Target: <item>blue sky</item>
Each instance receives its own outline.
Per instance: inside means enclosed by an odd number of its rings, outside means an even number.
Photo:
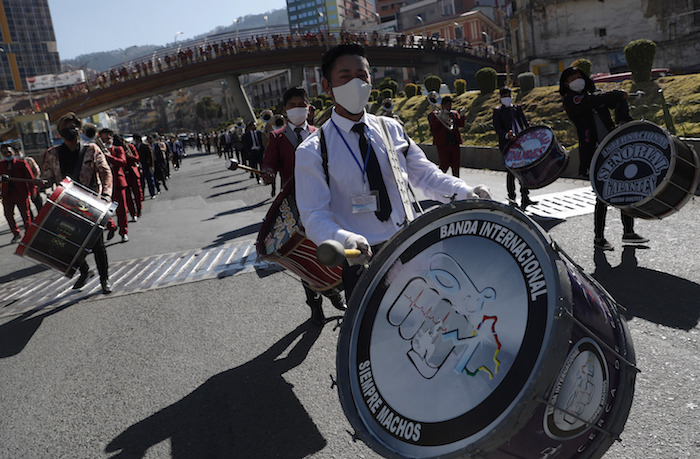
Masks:
[[[61,59],[72,59],[81,54],[127,48],[134,45],[163,45],[174,42],[177,32],[183,32],[177,39],[188,39],[213,29],[218,26],[232,25],[234,19],[251,14],[260,14],[273,10],[286,8],[286,0],[131,0],[120,0],[109,2],[90,0],[48,0],[55,31],[58,49]]]

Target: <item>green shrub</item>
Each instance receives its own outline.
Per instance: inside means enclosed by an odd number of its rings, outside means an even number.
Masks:
[[[518,84],[522,92],[526,92],[530,91],[534,89],[536,85],[536,81],[534,73],[530,72],[523,72],[518,75]]]
[[[497,85],[497,71],[493,68],[489,67],[485,67],[477,71],[476,75],[477,85],[480,90],[482,94],[490,94],[496,89]]]
[[[388,88],[381,90],[381,98],[380,100],[388,99],[392,99],[393,97],[393,93],[392,89]]]
[[[570,66],[575,67],[583,71],[587,76],[591,76],[592,67],[592,63],[590,60],[586,59],[576,59]]]
[[[406,97],[412,97],[418,94],[419,90],[418,86],[413,83],[409,83],[405,85],[404,90]]]
[[[651,72],[656,51],[656,43],[650,40],[644,39],[639,39],[629,43],[624,49],[625,58],[631,71],[633,80],[638,83],[647,82],[651,80]]]
[[[377,101],[379,96],[380,96],[380,91],[376,89],[373,89],[370,94],[370,96],[369,100],[372,101]]]
[[[467,84],[466,80],[462,79],[456,79],[454,83],[455,91],[457,95],[459,95],[465,93]]]
[[[442,84],[442,80],[439,76],[433,75],[429,75],[431,76],[426,77],[424,81],[424,86],[428,92],[435,91],[439,93]]]
[[[386,89],[390,89],[392,92],[392,97],[394,96],[393,95],[398,93],[399,87],[398,83],[392,79],[388,77],[387,77],[380,83],[379,87],[380,91],[382,91]]]

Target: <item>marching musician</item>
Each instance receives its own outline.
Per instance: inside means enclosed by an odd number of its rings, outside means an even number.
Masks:
[[[632,120],[626,100],[629,96],[625,91],[596,92],[595,85],[585,72],[576,67],[570,67],[561,72],[559,92],[562,97],[562,101],[567,114],[577,128],[580,160],[579,173],[588,179],[588,173],[593,155],[598,145],[615,126],[610,113],[611,108],[615,110],[617,122],[621,124]],[[614,250],[613,246],[605,239],[604,234],[607,205],[597,198],[594,213],[594,247],[605,251]],[[634,218],[621,211],[623,230],[622,242],[630,244],[642,244],[650,240],[637,234],[634,230]]]
[[[4,144],[0,147],[2,155],[2,161],[0,161],[0,177],[2,178],[1,193],[5,217],[13,234],[12,243],[19,241],[21,237],[20,232],[15,221],[14,212],[15,206],[19,210],[24,226],[25,233],[27,231],[31,222],[31,216],[29,202],[30,197],[35,191],[36,185],[24,180],[30,180],[34,179],[34,175],[28,164],[17,155],[15,150],[9,145]],[[23,179],[23,181],[12,181],[11,178],[16,178]]]
[[[462,141],[461,134],[459,128],[464,127],[465,122],[462,113],[452,110],[452,98],[446,95],[441,102],[441,109],[431,112],[428,116],[429,123],[433,137],[433,144],[436,146],[439,159],[439,166],[442,172],[447,172],[447,169],[451,167],[453,176],[459,177],[459,171],[461,159],[460,148]]]
[[[99,131],[99,136],[100,140],[106,149],[105,156],[112,169],[113,181],[113,186],[112,201],[119,203],[116,210],[117,222],[116,227],[111,218],[107,226],[108,232],[107,241],[113,238],[117,225],[123,242],[128,242],[128,224],[126,204],[127,200],[126,195],[128,185],[125,170],[128,164],[125,151],[122,144],[117,146],[114,142],[114,132],[108,128],[104,128]]]
[[[521,106],[513,104],[512,93],[510,87],[504,87],[499,90],[501,104],[493,110],[493,123],[499,142],[499,148],[505,160],[505,148],[508,143],[517,136],[518,133],[527,128],[530,124]],[[507,169],[507,186],[508,200],[511,205],[516,205],[515,175]],[[525,210],[528,205],[537,204],[529,199],[529,190],[520,183],[521,199],[521,209]]]
[[[245,153],[249,160],[250,167],[257,169],[261,167],[263,152],[263,141],[261,131],[257,130],[255,121],[251,121],[246,125],[246,130],[242,137],[243,146]],[[256,176],[257,183],[261,183],[261,178]],[[254,178],[254,175],[251,171],[250,178]]]
[[[91,189],[106,200],[111,200],[113,175],[105,156],[95,143],[80,144],[80,131],[82,123],[74,113],[70,112],[57,121],[56,126],[59,134],[64,141],[61,145],[49,148],[45,154],[42,175],[46,188],[54,184],[58,185],[64,178],[69,177],[74,181],[86,187]],[[108,294],[113,291],[109,280],[107,252],[105,246],[102,231],[99,235],[92,249],[99,274],[103,293]],[[85,259],[79,267],[80,275],[72,289],[81,289],[90,278],[94,276],[94,272],[89,267]]]
[[[369,64],[363,47],[354,43],[337,45],[325,53],[322,60],[323,89],[332,96],[335,105],[330,118],[315,134],[310,136],[298,147],[294,172],[297,204],[307,237],[317,244],[330,239],[340,242],[347,249],[359,249],[362,256],[344,261],[342,276],[347,298],[351,294],[365,264],[376,250],[414,217],[411,207],[405,206],[390,161],[398,161],[400,168],[396,173],[413,186],[421,189],[428,198],[447,203],[451,198],[462,199],[481,197],[490,198],[489,190],[482,185],[472,188],[459,179],[446,174],[426,158],[424,152],[405,133],[401,125],[393,119],[377,117],[364,111],[372,88]],[[391,146],[383,140],[380,119],[384,120],[389,134],[388,141],[393,144],[396,154],[391,160],[386,148]]]
[[[263,181],[267,184],[272,184],[278,171],[280,175],[282,190],[286,187],[294,177],[295,151],[298,145],[317,129],[307,123],[308,115],[309,100],[306,90],[299,86],[288,89],[283,96],[283,108],[288,121],[286,126],[271,132],[268,145],[265,151],[261,170]],[[306,281],[302,280],[308,304],[312,312],[311,320],[314,324],[321,325],[325,324],[325,318],[322,308],[322,294],[310,288]],[[322,293],[328,296],[335,308],[343,311],[346,309],[346,305],[339,291],[334,287]]]

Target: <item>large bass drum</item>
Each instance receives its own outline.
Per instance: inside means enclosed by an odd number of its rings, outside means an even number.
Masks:
[[[465,201],[443,206],[422,216],[392,238],[373,260],[353,292],[340,332],[337,365],[340,402],[357,435],[376,452],[388,457],[549,457],[600,457],[619,436],[630,412],[636,372],[635,356],[627,327],[610,295],[561,253],[542,228],[518,210],[489,201]]]
[[[617,207],[634,217],[649,219],[660,219],[678,211],[694,193],[697,186],[699,166],[698,157],[692,146],[686,144],[658,125],[647,121],[634,121],[622,125],[613,131],[599,144],[591,163],[590,174],[593,189],[600,200],[607,204]]]
[[[49,197],[28,229],[16,250],[17,255],[33,259],[60,272],[66,276],[71,278],[94,245],[117,207],[117,203],[106,202],[95,192],[66,177],[60,183]]]

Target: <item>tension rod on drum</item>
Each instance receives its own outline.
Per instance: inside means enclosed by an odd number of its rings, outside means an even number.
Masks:
[[[587,427],[591,427],[595,430],[608,436],[612,438],[616,441],[621,442],[621,438],[617,435],[615,435],[608,431],[578,416],[577,415],[550,403],[550,402],[540,397],[535,398],[536,401],[556,410],[558,410],[564,413],[573,417],[577,420],[584,423]]]
[[[574,316],[572,312],[566,309],[566,314],[570,316],[575,323],[582,328],[588,333],[603,347],[614,354],[636,372],[641,374],[641,370],[637,368],[635,364],[632,363],[602,340],[602,339],[595,335],[590,329]]]

